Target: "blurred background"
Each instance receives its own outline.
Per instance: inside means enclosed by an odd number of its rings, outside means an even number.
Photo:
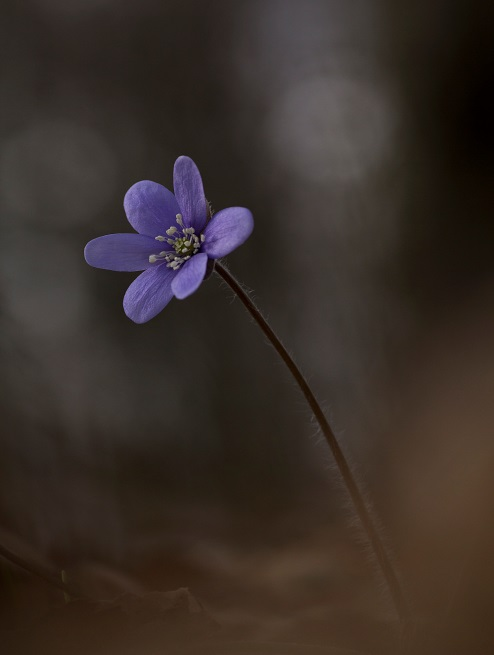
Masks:
[[[255,214],[255,233],[228,261],[232,272],[245,283],[310,380],[383,523],[416,611],[440,633],[435,652],[452,642],[485,653],[492,642],[494,405],[493,201],[494,149],[494,5],[483,0],[394,3],[390,0],[247,0],[202,2],[187,0],[3,0],[1,12],[0,235],[0,543],[69,572],[97,598],[128,589],[170,590],[186,585],[233,635],[385,648],[393,609],[376,580],[328,452],[295,385],[233,295],[214,275],[190,300],[173,302],[149,324],[134,326],[122,312],[122,296],[135,275],[91,269],[83,260],[84,243],[101,234],[129,231],[121,202],[128,187],[146,178],[171,188],[173,163],[183,153],[197,161],[212,207],[247,206]],[[4,616],[49,604],[51,594],[2,561],[1,599]]]

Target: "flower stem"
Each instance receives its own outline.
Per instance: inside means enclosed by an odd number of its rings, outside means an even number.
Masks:
[[[254,303],[239,283],[222,264],[216,261],[214,270],[228,285],[234,292],[269,340],[292,374],[310,407],[317,421],[335,460],[340,473],[381,570],[397,613],[401,620],[409,619],[409,608],[393,565],[388,555],[349,465],[335,435],[306,379],[282,343]]]

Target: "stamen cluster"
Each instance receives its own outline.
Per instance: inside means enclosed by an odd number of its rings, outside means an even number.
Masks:
[[[149,263],[163,262],[167,262],[166,266],[176,271],[189,259],[199,251],[201,246],[205,239],[204,234],[196,235],[193,227],[185,227],[182,215],[177,213],[176,220],[181,229],[172,226],[166,230],[167,237],[159,235],[155,237],[155,240],[167,243],[173,247],[174,251],[162,251],[157,254],[153,254],[149,256]]]

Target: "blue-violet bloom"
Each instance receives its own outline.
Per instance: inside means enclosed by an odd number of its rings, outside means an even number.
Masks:
[[[133,185],[125,195],[124,208],[129,222],[137,233],[111,234],[91,240],[85,248],[85,259],[90,266],[115,271],[143,271],[130,285],[124,297],[123,306],[128,317],[137,323],[143,323],[155,317],[170,301],[174,296],[182,300],[196,291],[216,260],[229,254],[249,237],[253,229],[253,216],[247,208],[233,207],[220,210],[211,217],[209,206],[204,193],[202,180],[196,164],[189,157],[181,156],[175,161],[173,177],[174,194],[162,185],[151,181],[141,181]]]

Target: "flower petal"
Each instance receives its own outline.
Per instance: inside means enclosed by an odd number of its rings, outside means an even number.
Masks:
[[[204,279],[208,258],[205,253],[198,253],[189,260],[179,269],[172,283],[172,290],[174,295],[179,299],[184,299],[196,291]]]
[[[243,243],[251,234],[254,226],[253,217],[251,213],[248,209],[240,207],[232,207],[221,210],[214,215],[204,231],[205,239],[202,249],[211,259],[218,259],[227,255]]]
[[[201,176],[197,167],[193,160],[185,156],[181,156],[176,161],[174,167],[174,190],[180,209],[186,227],[191,227],[195,228],[196,232],[201,232],[206,224],[208,213],[208,209],[203,187]]]
[[[131,187],[127,192],[124,199],[124,208],[130,224],[140,234],[155,237],[159,235],[163,235],[170,226],[176,226],[176,215],[181,211],[173,193],[158,183],[146,180],[138,182]]]
[[[136,323],[144,323],[155,317],[170,301],[173,296],[171,288],[171,282],[177,273],[163,264],[148,269],[138,276],[128,288],[123,301],[124,310],[127,316]]]
[[[112,234],[99,237],[94,239],[87,244],[84,251],[86,262],[92,266],[103,269],[117,271],[141,271],[150,267],[149,256],[163,250],[163,246],[150,237],[142,235],[129,233],[130,234]]]

